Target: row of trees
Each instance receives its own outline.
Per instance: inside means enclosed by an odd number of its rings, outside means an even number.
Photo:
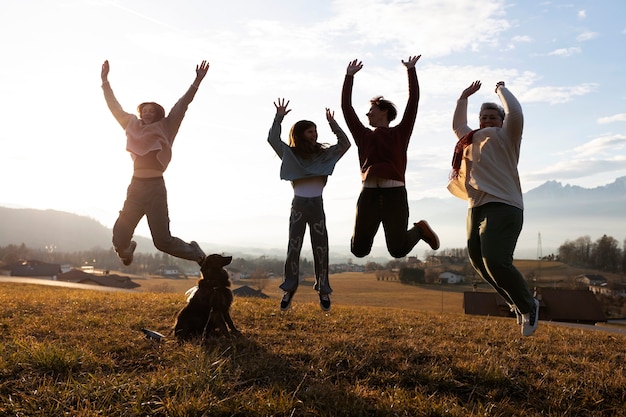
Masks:
[[[589,268],[601,271],[616,273],[626,273],[626,239],[623,241],[621,249],[619,242],[611,236],[604,235],[593,243],[589,236],[580,237],[573,241],[567,241],[558,248],[558,260],[571,266]]]
[[[58,252],[51,248],[32,249],[23,244],[0,247],[0,259],[4,265],[10,265],[22,260],[36,260],[53,263],[68,264],[74,267],[89,265],[105,270],[122,270],[131,274],[154,273],[164,266],[175,267],[182,271],[198,271],[196,262],[179,259],[164,253],[136,253],[133,265],[124,268],[113,249],[97,249],[70,253]],[[605,235],[593,242],[589,236],[580,237],[572,241],[567,241],[559,247],[557,257],[551,257],[572,266],[587,268],[614,273],[626,273],[626,238],[621,246],[615,238]],[[273,257],[262,256],[252,259],[234,258],[230,266],[246,273],[258,273],[282,275],[284,268],[284,260]],[[372,262],[365,265],[366,271],[399,269],[405,266],[405,259],[392,259],[384,265]],[[464,248],[440,250],[438,256],[467,260],[467,252]],[[313,263],[304,257],[300,263],[301,273],[305,275],[313,274]]]

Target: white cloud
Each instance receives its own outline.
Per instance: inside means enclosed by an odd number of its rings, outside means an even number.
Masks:
[[[585,19],[587,17],[587,13],[586,10],[581,10],[577,12],[577,16],[581,19]]]
[[[584,32],[580,34],[576,37],[577,41],[583,42],[597,38],[599,34],[596,32],[588,31],[584,31]]]
[[[609,135],[596,138],[580,146],[575,147],[571,153],[577,157],[589,157],[597,155],[621,155],[620,151],[626,147],[626,135],[621,135],[617,134],[615,135]],[[618,157],[619,160],[624,157]]]
[[[582,52],[581,48],[577,47],[571,47],[567,48],[560,48],[548,53],[549,56],[571,56]]]
[[[604,124],[623,121],[626,121],[626,113],[622,113],[620,114],[614,114],[616,115],[602,117],[598,119],[598,123],[600,124]]]
[[[557,104],[569,102],[575,97],[586,95],[593,91],[597,88],[597,84],[593,83],[585,83],[576,86],[558,87],[542,87],[532,88],[521,94],[520,99],[526,102],[546,102],[550,104]]]

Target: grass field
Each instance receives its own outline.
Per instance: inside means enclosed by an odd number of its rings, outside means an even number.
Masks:
[[[205,348],[190,343],[180,346],[169,338],[160,343],[146,339],[140,331],[143,326],[167,334],[179,309],[185,304],[182,294],[194,281],[181,282],[181,291],[163,292],[162,283],[153,282],[160,292],[110,293],[19,284],[0,284],[0,416],[485,416],[626,416],[626,336],[541,324],[535,336],[523,339],[514,319],[461,315],[461,293],[407,287],[395,282],[379,282],[370,274],[345,274],[331,277],[335,295],[331,312],[321,312],[315,294],[308,284],[300,287],[290,312],[278,312],[279,291],[271,284],[264,291],[272,297],[268,300],[236,298],[231,315],[244,336],[233,340],[214,340]]]

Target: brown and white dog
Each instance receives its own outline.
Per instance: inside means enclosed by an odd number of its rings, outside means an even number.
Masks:
[[[230,308],[233,300],[233,296],[230,286],[229,274],[223,267],[231,263],[233,257],[214,254],[207,256],[201,267],[202,278],[198,281],[197,286],[188,291],[189,296],[188,303],[178,314],[173,333],[179,342],[194,340],[205,342],[209,337],[239,335],[240,333],[235,327],[230,315]]]

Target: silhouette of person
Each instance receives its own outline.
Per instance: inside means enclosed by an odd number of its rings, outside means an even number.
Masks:
[[[332,173],[337,162],[351,146],[347,136],[334,119],[334,113],[326,108],[326,118],[332,131],[337,136],[337,144],[330,146],[319,143],[316,125],[309,120],[300,120],[293,125],[289,134],[289,145],[281,140],[281,122],[292,109],[287,109],[289,102],[279,98],[275,104],[276,114],[268,136],[268,141],[276,153],[282,159],[280,173],[281,179],[291,181],[294,191],[289,222],[289,237],[287,255],[285,263],[285,278],[280,287],[284,292],[280,305],[282,311],[288,310],[299,283],[299,260],[306,227],[308,223],[313,252],[315,275],[314,289],[318,292],[322,309],[327,312],[331,307],[330,295],[332,291],[329,281],[329,253],[328,236],[322,194],[328,178]]]
[[[201,265],[206,255],[195,241],[188,243],[171,235],[169,227],[170,222],[169,218],[166,189],[163,174],[172,158],[172,145],[186,112],[209,68],[207,60],[196,66],[196,76],[191,86],[172,108],[166,117],[164,107],[154,102],[140,103],[137,109],[139,117],[124,111],[114,95],[108,80],[110,66],[108,60],[103,63],[101,73],[102,87],[107,105],[114,117],[125,131],[127,139],[126,148],[134,162],[133,176],[127,190],[126,200],[113,228],[113,246],[124,265],[131,265],[137,242],[131,240],[138,222],[145,214],[155,246],[159,250],[179,258],[196,261]]]
[[[384,230],[387,248],[391,256],[398,258],[406,256],[420,240],[424,240],[434,251],[439,248],[439,238],[426,221],[422,219],[407,231],[409,211],[405,182],[405,176],[407,161],[407,150],[417,114],[419,98],[419,88],[415,66],[421,55],[410,57],[402,62],[407,69],[409,85],[409,96],[406,108],[401,121],[394,127],[389,126],[397,114],[396,105],[380,96],[370,100],[370,109],[366,115],[373,130],[362,125],[352,105],[352,91],[355,74],[363,68],[361,61],[353,60],[348,64],[342,90],[341,105],[345,120],[357,146],[363,187],[359,196],[357,203],[354,231],[351,241],[351,250],[354,255],[360,258],[369,254],[376,234],[381,223]]]

